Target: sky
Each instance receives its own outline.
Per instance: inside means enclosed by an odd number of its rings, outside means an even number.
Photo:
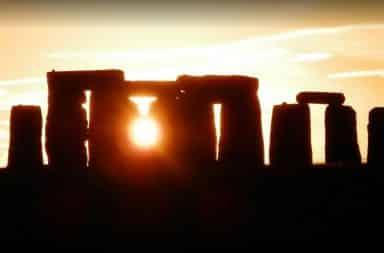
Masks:
[[[373,107],[384,106],[384,53],[382,46],[384,39],[384,19],[382,12],[384,4],[379,1],[321,1],[258,1],[254,3],[243,1],[195,1],[188,3],[167,1],[153,2],[144,0],[137,3],[90,1],[53,4],[44,1],[1,3],[0,11],[0,166],[6,166],[9,137],[9,114],[12,104],[41,104],[44,118],[47,110],[47,93],[46,72],[53,70],[102,69],[116,68],[124,70],[126,80],[158,79],[171,81],[181,74],[239,74],[257,77],[260,83],[258,94],[261,102],[264,138],[268,151],[271,112],[273,105],[285,102],[295,102],[296,94],[301,91],[318,91],[345,92],[346,104],[353,106],[357,113],[359,146],[364,160],[367,154],[367,135],[368,113]],[[312,141],[315,163],[324,162],[324,106],[311,106]]]

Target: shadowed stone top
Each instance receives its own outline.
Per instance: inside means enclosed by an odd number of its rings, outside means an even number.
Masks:
[[[203,95],[219,102],[228,98],[235,97],[239,97],[239,95],[248,95],[252,92],[256,92],[258,89],[258,79],[253,77],[244,76],[238,75],[212,75],[198,76],[182,75],[178,77],[177,82],[182,92],[190,93],[188,92],[197,93],[201,92],[201,95]]]
[[[338,93],[318,92],[302,92],[297,95],[296,99],[298,103],[303,104],[311,103],[320,104],[336,104],[340,105],[344,103],[345,101],[345,97],[343,93]]]
[[[377,107],[373,109],[372,109],[369,114],[369,122],[371,123],[376,122],[380,122],[384,123],[384,107]]]
[[[124,81],[124,72],[120,70],[81,70],[79,71],[55,71],[47,72],[47,77],[49,88],[53,88],[57,89],[59,84],[60,89],[72,89],[70,88],[79,89],[96,89],[98,84],[108,83],[115,82],[119,84]]]

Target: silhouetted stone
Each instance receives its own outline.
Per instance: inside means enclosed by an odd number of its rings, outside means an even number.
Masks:
[[[326,115],[325,119],[326,125],[326,163],[334,163],[348,165],[361,163],[361,156],[357,140],[356,119],[356,114],[352,107],[348,106],[334,105],[329,105],[326,110]]]
[[[86,113],[82,106],[85,102],[85,95],[84,91],[87,89],[94,89],[115,83],[121,84],[124,78],[123,72],[116,70],[102,70],[98,71],[62,71],[58,72],[54,71],[47,73],[48,85],[48,111],[46,127],[46,148],[50,167],[69,169],[75,169],[85,167],[87,159],[85,146],[85,142],[87,138],[87,126]]]
[[[270,142],[270,163],[272,167],[280,169],[302,169],[312,165],[311,131],[310,130],[310,113],[309,106],[305,104],[283,104],[274,106],[272,120]]]
[[[384,165],[384,108],[379,107],[371,110],[369,114],[368,137],[368,152],[367,163],[370,168],[381,169]]]
[[[182,128],[182,136],[183,136],[181,156],[187,167],[199,167],[205,164],[212,164],[215,160],[215,155],[216,135],[214,123],[213,106],[213,99],[207,91],[204,77],[196,77],[182,76],[177,79],[177,83],[179,86],[181,93],[180,104]]]
[[[226,164],[240,166],[261,168],[264,164],[264,147],[261,124],[261,111],[257,93],[258,84],[257,79],[250,78],[241,82],[233,82],[233,91],[229,92],[222,101],[221,124],[220,156],[220,160]],[[229,78],[228,82],[233,81]]]
[[[200,109],[198,106],[202,103],[209,103],[210,108],[215,103],[222,103],[222,114],[220,153],[220,160],[228,164],[236,164],[240,162],[244,165],[258,167],[264,165],[264,149],[262,133],[260,105],[257,95],[258,83],[257,79],[245,76],[219,76],[215,75],[199,76],[188,76],[184,75],[179,77],[177,81],[183,94],[182,100],[190,99],[193,113],[198,113]],[[205,110],[209,110],[207,105]]]
[[[49,103],[46,127],[46,147],[49,163],[49,165],[55,168],[61,168],[67,170],[75,169],[85,167],[87,159],[86,154],[85,143],[87,136],[87,124],[86,111],[82,108],[82,104],[85,103],[85,96],[84,92],[80,90],[74,91],[66,91],[62,90],[59,94],[57,91],[50,92],[49,97]]]
[[[30,169],[36,169],[41,168],[43,164],[42,159],[42,145],[41,141],[42,133],[42,116],[40,106],[26,106],[21,105],[17,106],[13,106],[11,110],[10,125],[10,143],[8,157],[8,168],[20,171],[26,171]]]
[[[163,154],[164,162],[177,163],[178,157],[182,144],[182,137],[181,135],[182,131],[181,126],[182,128],[181,115],[181,103],[179,99],[175,97],[157,97],[157,100],[153,103],[151,116],[158,122],[160,129],[159,149],[161,149]],[[182,164],[172,164],[178,167]]]
[[[214,123],[214,118],[212,104],[203,98],[199,99],[200,96],[196,95],[192,95],[182,99],[181,104],[182,113],[181,114],[182,119],[181,121],[182,127],[181,131],[183,141],[181,143],[182,147],[182,159],[186,161],[187,166],[202,166],[206,165],[208,166],[215,161],[215,153],[216,137]]]
[[[303,104],[311,103],[320,104],[327,104],[340,105],[344,103],[345,101],[345,97],[343,93],[338,93],[318,92],[302,92],[298,94],[296,98],[298,103]]]
[[[129,124],[137,114],[136,106],[128,100],[127,94],[122,83],[105,83],[105,86],[99,88],[92,91],[90,105],[90,123],[89,146],[89,151],[90,157],[89,162],[89,166],[95,169],[111,174],[115,173],[115,177],[121,177],[125,167],[128,167],[134,153],[129,141]]]
[[[131,168],[130,171],[134,171],[142,173],[141,177],[146,179],[147,183],[152,176],[158,181],[178,177],[187,178],[185,167],[182,161],[182,151],[183,147],[181,135],[182,131],[181,116],[181,106],[179,96],[179,90],[175,81],[126,81],[125,83],[129,97],[155,97],[155,100],[151,104],[149,115],[136,115],[137,118],[147,117],[155,121],[159,129],[158,139],[155,145],[143,148],[136,145],[132,145],[134,155],[130,158],[134,161],[136,168]]]

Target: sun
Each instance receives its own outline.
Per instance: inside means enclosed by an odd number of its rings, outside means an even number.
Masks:
[[[144,148],[150,148],[156,145],[158,141],[159,135],[159,128],[155,121],[147,117],[140,117],[132,123],[130,131],[132,140],[133,140],[133,143],[139,147]]]

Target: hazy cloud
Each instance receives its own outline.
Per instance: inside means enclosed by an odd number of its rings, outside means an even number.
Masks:
[[[310,52],[312,53],[308,53],[300,54],[296,55],[293,59],[294,62],[314,62],[327,60],[331,58],[332,56],[332,54],[324,52]]]
[[[375,70],[365,70],[355,71],[345,72],[330,74],[328,76],[329,79],[342,79],[355,78],[374,77],[384,77],[384,69],[379,69]]]
[[[45,78],[31,77],[27,77],[25,78],[10,80],[0,80],[0,86],[12,86],[17,85],[34,84],[39,84],[47,82]],[[1,92],[0,90],[0,94],[1,96]]]

